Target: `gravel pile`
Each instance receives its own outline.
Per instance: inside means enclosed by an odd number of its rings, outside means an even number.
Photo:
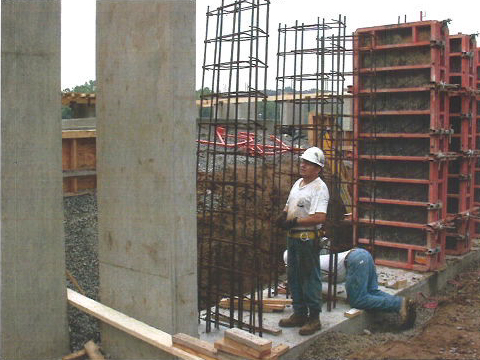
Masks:
[[[66,259],[66,268],[73,276],[88,297],[98,301],[99,272],[98,267],[98,242],[97,219],[97,208],[96,193],[77,196],[67,197],[64,198],[64,221],[65,237]],[[92,339],[96,342],[100,342],[100,338],[98,321],[94,318],[70,306],[68,308],[68,318],[70,338],[70,346],[72,351],[76,351],[83,348],[83,344]],[[79,291],[71,281],[67,277],[67,286],[75,291]]]

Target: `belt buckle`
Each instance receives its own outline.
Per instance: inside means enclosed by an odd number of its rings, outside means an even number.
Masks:
[[[309,239],[309,237],[308,232],[301,232],[299,238],[300,236],[300,240],[303,241],[308,241]]]

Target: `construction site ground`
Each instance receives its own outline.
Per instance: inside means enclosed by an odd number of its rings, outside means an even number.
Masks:
[[[298,335],[298,329],[283,329],[279,336],[263,334],[276,344],[283,343],[290,346],[291,350],[281,358],[286,359],[341,359],[346,358],[451,359],[480,358],[480,304],[479,289],[480,267],[480,252],[477,241],[472,251],[464,256],[449,256],[447,269],[433,273],[420,273],[378,266],[377,271],[380,280],[407,278],[407,287],[397,290],[381,288],[391,293],[398,292],[415,298],[420,302],[415,328],[401,332],[396,325],[398,319],[396,315],[378,314],[363,314],[351,319],[345,318],[344,313],[349,307],[344,300],[345,294],[343,286],[338,285],[338,301],[336,309],[331,312],[326,311],[326,303],[321,315],[323,330],[317,334],[306,337]],[[96,197],[94,193],[65,198],[65,219],[67,268],[76,279],[89,298],[98,299],[98,279]],[[69,306],[69,323],[71,346],[72,351],[82,349],[84,344],[91,339],[101,343],[97,320]],[[278,328],[278,319],[292,314],[292,307],[287,307],[282,313],[264,313],[264,326]],[[223,336],[224,326],[206,335],[204,324],[199,324],[199,333],[201,338],[212,342]],[[79,290],[69,280],[67,285],[74,290]],[[438,304],[437,308],[432,308],[436,300]]]
[[[448,266],[439,272],[423,273],[377,266],[378,279],[407,279],[407,287],[396,290],[380,286],[383,291],[408,296],[417,300],[417,320],[413,328],[406,330],[400,328],[398,314],[377,313],[363,313],[353,318],[346,318],[343,313],[351,308],[346,302],[343,284],[338,286],[337,292],[340,299],[335,309],[330,312],[326,311],[326,303],[321,314],[322,331],[310,336],[300,336],[297,328],[283,328],[281,335],[263,334],[265,338],[272,340],[274,345],[282,343],[290,346],[291,350],[280,358],[285,359],[436,359],[455,359],[478,358],[480,354],[480,294],[479,290],[480,274],[480,249],[477,241],[474,249],[464,256],[448,256]],[[265,328],[278,328],[278,321],[292,313],[292,306],[287,306],[284,312],[274,313],[264,313],[263,319]],[[212,342],[222,337],[225,328],[221,327],[209,333],[205,333],[205,324],[201,323],[199,327],[200,339]]]

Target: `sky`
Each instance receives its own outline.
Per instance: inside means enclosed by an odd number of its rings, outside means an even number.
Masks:
[[[321,0],[271,0],[270,11],[270,49],[269,62],[271,68],[275,65],[275,58],[278,24],[293,26],[296,19],[300,23],[311,24],[316,22],[318,17],[327,19],[338,18],[339,13],[347,18],[347,34],[358,28],[397,23],[399,15],[403,23],[405,16],[408,22],[420,20],[420,12],[423,12],[425,20],[439,20],[452,19],[449,28],[450,34],[455,34],[461,32],[465,34],[472,34],[480,31],[480,23],[478,14],[480,13],[480,0],[470,0],[449,1],[441,0],[404,0],[400,1],[370,0],[361,1],[357,0],[326,1]],[[89,80],[95,79],[95,0],[62,0],[62,89],[83,84]],[[211,10],[221,5],[221,0],[196,0],[196,38],[197,42],[196,55],[196,88],[200,88],[201,80],[201,68],[203,57],[203,42],[205,35],[205,15],[209,5]],[[275,74],[274,70],[269,70],[271,74]],[[225,0],[226,4],[231,0]]]

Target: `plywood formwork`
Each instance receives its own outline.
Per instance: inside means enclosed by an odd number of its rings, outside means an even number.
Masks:
[[[63,189],[64,195],[73,195],[96,189],[96,130],[62,130],[62,159],[63,181]]]
[[[447,173],[448,143],[450,133],[448,119],[448,101],[445,84],[447,80],[448,66],[446,59],[449,45],[447,41],[448,29],[445,22],[433,21],[418,22],[358,29],[356,33],[354,64],[354,133],[359,146],[354,149],[355,163],[355,179],[354,196],[358,203],[358,208],[354,210],[354,236],[356,243],[367,248],[374,253],[377,264],[424,271],[437,269],[445,265],[445,234],[442,223],[446,215],[445,209]]]

